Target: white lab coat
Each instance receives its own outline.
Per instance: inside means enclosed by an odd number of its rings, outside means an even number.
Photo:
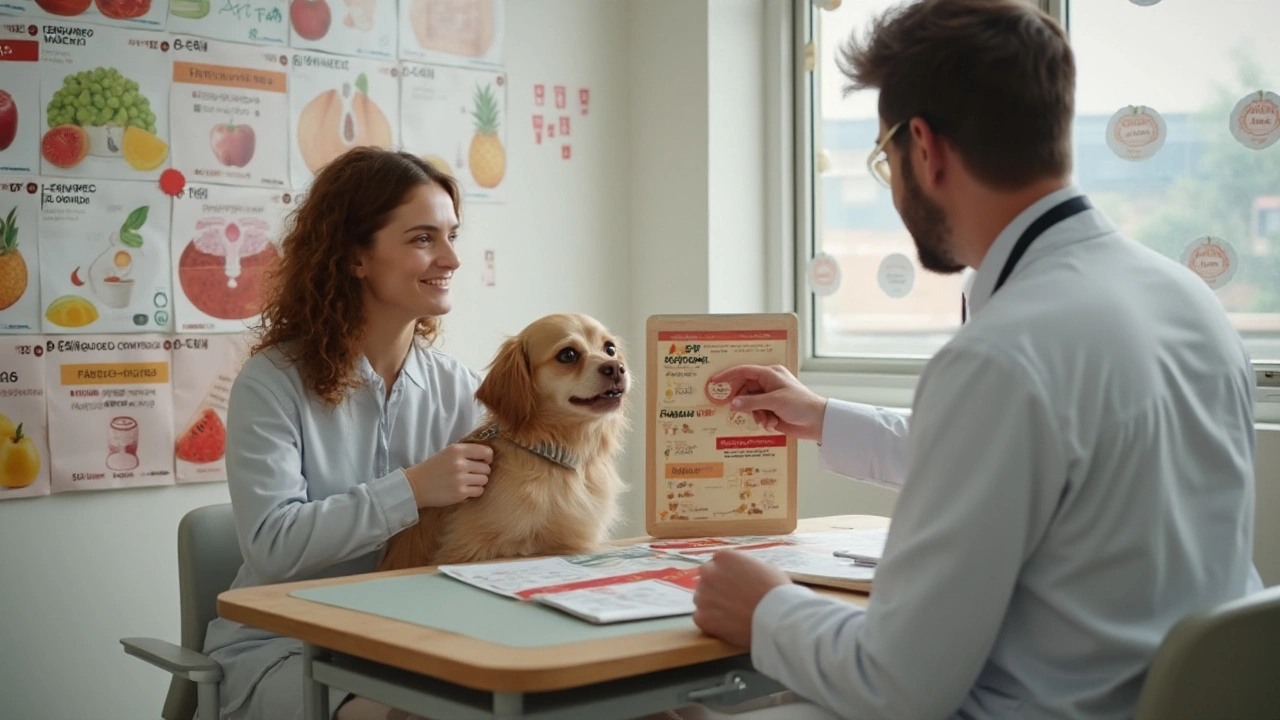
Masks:
[[[1018,235],[1045,210],[1080,192],[1070,187],[1046,197],[1023,212],[998,236],[973,280],[967,326],[927,364],[918,386],[911,419],[882,409],[831,400],[827,409],[821,453],[826,469],[902,489],[868,611],[818,597],[802,586],[783,586],[767,594],[754,615],[752,656],[755,667],[840,717],[861,719],[963,718],[967,720],[1131,718],[1148,664],[1169,627],[1191,611],[1239,597],[1261,586],[1251,561],[1254,509],[1254,374],[1241,342],[1212,291],[1189,270],[1122,236],[1100,211],[1089,210],[1050,227],[1030,248],[996,296],[991,289]],[[796,717],[794,708],[779,708],[771,718]]]

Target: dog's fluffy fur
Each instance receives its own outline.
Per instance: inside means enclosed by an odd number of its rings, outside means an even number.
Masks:
[[[482,495],[455,505],[419,510],[419,523],[397,534],[388,544],[378,568],[384,570],[530,556],[587,552],[598,548],[607,540],[618,513],[616,500],[623,486],[613,463],[627,427],[626,408],[631,383],[621,344],[597,320],[584,315],[558,314],[539,319],[503,344],[475,396],[489,410],[482,428],[496,422],[503,435],[485,442],[494,450],[490,479]],[[579,458],[576,471],[529,452],[515,443],[529,447],[547,444],[563,448]]]

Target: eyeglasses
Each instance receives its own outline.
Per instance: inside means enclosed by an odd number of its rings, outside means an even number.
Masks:
[[[906,124],[907,120],[903,120],[892,126],[879,142],[868,157],[867,164],[868,170],[881,184],[887,188],[891,187],[891,168],[885,148],[900,129]]]

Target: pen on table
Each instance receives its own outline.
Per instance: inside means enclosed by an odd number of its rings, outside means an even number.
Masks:
[[[834,550],[833,555],[837,557],[853,560],[856,565],[874,567],[878,564],[879,558],[842,550]]]

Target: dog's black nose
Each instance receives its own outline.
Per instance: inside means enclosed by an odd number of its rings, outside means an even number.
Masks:
[[[602,375],[613,378],[623,376],[626,372],[625,367],[619,360],[611,360],[602,364],[599,370]]]

